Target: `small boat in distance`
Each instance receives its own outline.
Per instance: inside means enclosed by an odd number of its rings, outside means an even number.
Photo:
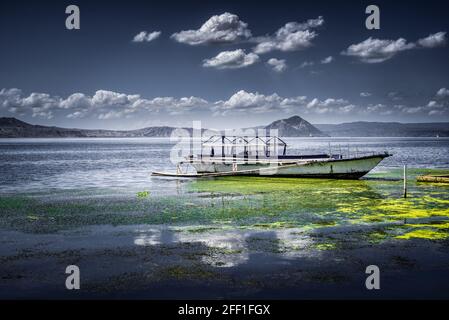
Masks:
[[[256,136],[252,137],[244,136],[223,136],[213,135],[201,144],[201,153],[187,156],[184,161],[178,162],[176,173],[162,172],[152,172],[152,176],[203,177],[234,176],[236,175],[247,176],[317,178],[344,179],[359,179],[365,175],[381,162],[384,158],[392,156],[388,153],[365,152],[352,155],[335,154],[331,153],[315,154],[287,155],[287,143],[275,135],[266,137]],[[197,173],[190,173],[182,168],[189,165],[195,169]]]

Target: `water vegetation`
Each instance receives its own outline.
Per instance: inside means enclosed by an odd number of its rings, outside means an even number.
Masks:
[[[140,198],[147,198],[150,194],[150,192],[146,190],[145,191],[141,191],[137,192],[137,197]]]
[[[347,228],[354,230],[370,226],[370,230],[359,233],[362,238],[373,244],[385,241],[418,238],[436,241],[447,238],[449,230],[449,186],[417,183],[410,178],[408,198],[402,198],[402,181],[382,178],[399,176],[400,169],[385,173],[374,173],[365,180],[354,181],[257,177],[229,177],[192,180],[188,185],[188,192],[173,196],[151,196],[149,191],[138,192],[136,197],[113,198],[104,196],[73,198],[59,197],[55,200],[48,196],[24,195],[0,195],[1,226],[27,232],[45,233],[88,225],[100,225],[161,224],[173,226],[192,226],[181,231],[192,233],[216,232],[229,228],[263,230],[298,229],[308,233],[317,230]],[[411,177],[427,173],[432,170],[410,169]],[[439,174],[445,170],[437,170]]]

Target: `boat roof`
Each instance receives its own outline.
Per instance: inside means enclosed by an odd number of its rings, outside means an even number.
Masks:
[[[283,140],[276,136],[228,136],[214,135],[202,142],[202,146],[208,146],[212,147],[217,146],[243,147],[248,146],[282,146],[286,147],[287,145]]]

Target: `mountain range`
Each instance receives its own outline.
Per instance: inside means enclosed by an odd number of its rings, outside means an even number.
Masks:
[[[6,138],[19,137],[111,137],[170,137],[171,133],[177,128],[168,126],[150,127],[134,130],[115,130],[87,129],[65,128],[48,126],[34,125],[24,122],[15,118],[5,118],[0,118],[0,137]],[[244,129],[278,129],[278,136],[284,136],[300,137],[307,136],[328,136],[299,116],[294,116],[287,119],[277,120],[266,126],[253,127]],[[191,132],[192,128],[182,128]],[[221,134],[218,130],[216,134]]]
[[[292,116],[292,117],[275,121],[265,126],[246,128],[244,129],[278,129],[278,136],[287,137],[324,137],[328,136],[339,137],[372,137],[376,136],[381,137],[449,137],[449,123],[418,123],[378,122],[356,122],[337,124],[319,124],[313,125],[299,116]],[[57,137],[169,137],[173,131],[178,128],[168,126],[148,127],[135,130],[114,130],[92,129],[65,128],[50,126],[35,125],[13,118],[4,117],[0,119],[0,138],[4,138]],[[192,128],[182,128],[191,132]],[[221,133],[217,130],[217,134]]]
[[[360,121],[358,122],[354,122],[338,124],[314,124],[318,129],[330,136],[337,137],[437,137],[449,137],[449,123],[445,122],[425,123],[410,123],[388,122],[370,122]]]

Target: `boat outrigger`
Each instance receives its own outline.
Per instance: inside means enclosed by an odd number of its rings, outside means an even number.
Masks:
[[[287,144],[281,139],[275,136],[269,137],[223,136],[213,135],[201,144],[201,154],[195,155],[191,154],[178,163],[176,173],[162,172],[153,172],[152,175],[159,176],[192,177],[211,177],[240,175],[247,176],[288,177],[311,178],[349,179],[358,179],[364,176],[385,158],[391,156],[387,152],[381,153],[372,152],[352,155],[335,154],[329,153],[305,155],[287,155]],[[188,166],[195,168],[196,173],[189,173]],[[205,148],[210,151],[206,154],[202,154]]]

